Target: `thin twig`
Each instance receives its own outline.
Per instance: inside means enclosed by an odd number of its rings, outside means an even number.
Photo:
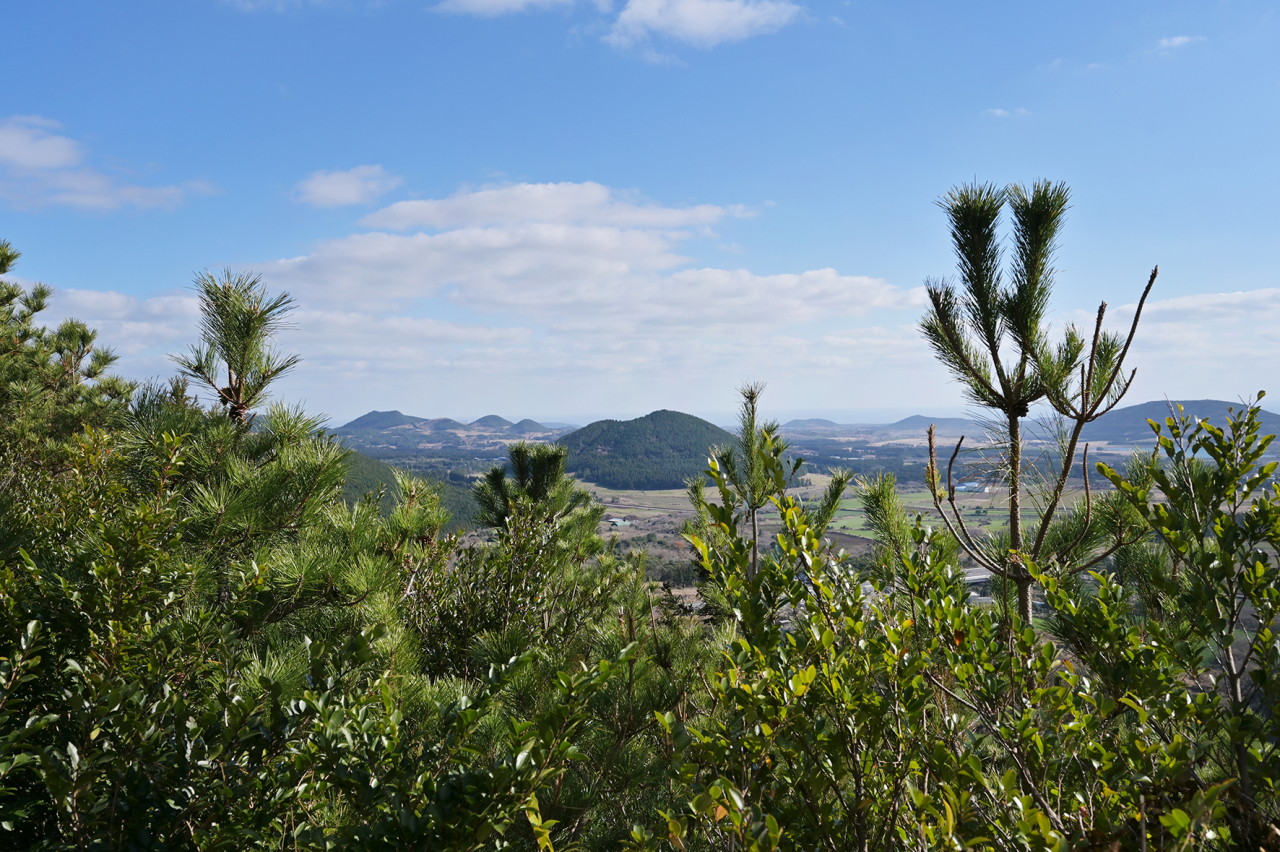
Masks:
[[[1085,499],[1085,521],[1080,533],[1070,546],[1060,551],[1058,555],[1069,555],[1074,552],[1085,539],[1090,529],[1091,523],[1091,492],[1088,474],[1088,444],[1086,443],[1083,451],[1082,470],[1084,479]]]
[[[1148,283],[1145,288],[1137,306],[1130,330],[1120,355],[1116,362],[1112,376],[1100,396],[1104,398],[1109,394],[1112,385],[1116,376],[1121,374],[1123,364],[1135,335],[1136,331],[1145,302],[1158,276],[1158,264],[1151,272]]]

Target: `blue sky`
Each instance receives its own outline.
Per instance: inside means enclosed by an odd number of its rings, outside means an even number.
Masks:
[[[1164,396],[1237,398],[1271,386],[1280,357],[1280,277],[1275,260],[1280,159],[1280,19],[1269,3],[864,3],[841,0],[399,0],[183,2],[5,4],[7,78],[0,97],[0,235],[25,253],[14,274],[60,291],[49,317],[77,316],[97,325],[131,377],[172,373],[167,357],[193,339],[192,273],[222,267],[254,270],[298,299],[297,325],[279,343],[306,360],[279,392],[341,422],[373,408],[469,419],[488,413],[574,420],[671,408],[707,414],[732,410],[736,384],[765,379],[773,412],[871,421],[915,412],[958,413],[963,401],[916,333],[922,280],[953,270],[938,197],[957,181],[1067,180],[1074,201],[1060,256],[1054,322],[1086,322],[1104,298],[1121,324],[1155,263],[1162,273],[1135,348],[1134,403]]]

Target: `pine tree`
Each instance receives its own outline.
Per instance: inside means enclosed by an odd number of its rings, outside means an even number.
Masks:
[[[1152,272],[1127,337],[1102,331],[1106,302],[1100,306],[1090,347],[1086,350],[1084,336],[1068,325],[1059,344],[1050,344],[1045,327],[1055,271],[1052,265],[1069,200],[1067,185],[1040,181],[1031,187],[978,184],[957,186],[938,203],[947,213],[960,274],[959,286],[947,279],[926,281],[930,309],[919,325],[938,358],[961,384],[969,401],[992,412],[999,426],[995,447],[1003,456],[997,461],[1007,494],[1009,518],[1008,544],[1003,553],[994,553],[969,532],[955,503],[950,465],[944,487],[932,443],[928,480],[936,505],[954,536],[976,562],[1016,587],[1019,617],[1028,624],[1031,616],[1030,590],[1034,579],[1030,565],[1047,559],[1065,570],[1079,573],[1124,544],[1124,529],[1116,529],[1115,545],[1101,555],[1087,552],[1100,539],[1086,509],[1084,527],[1068,536],[1054,535],[1056,512],[1072,468],[1083,427],[1118,405],[1134,376],[1124,374],[1124,361],[1157,271]],[[1024,462],[1023,423],[1035,403],[1045,400],[1070,424],[1060,450],[1058,475],[1045,497],[1030,541],[1024,532],[1022,499],[1030,478]],[[1006,204],[1012,213],[1013,256],[1006,283],[1002,270],[998,226]]]
[[[293,298],[284,292],[270,299],[260,276],[223,271],[220,279],[207,272],[197,275],[194,288],[201,299],[201,342],[192,346],[188,355],[173,356],[182,373],[209,388],[234,422],[244,425],[250,421],[249,411],[261,404],[270,383],[292,370],[300,360],[299,356],[281,356],[270,346],[275,334],[287,326],[284,319],[294,305]],[[224,368],[226,373],[225,383],[218,377]]]

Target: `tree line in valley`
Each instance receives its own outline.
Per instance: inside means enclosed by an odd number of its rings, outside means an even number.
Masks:
[[[1120,401],[1133,378],[1126,365],[1154,270],[1126,334],[1073,326],[1051,339],[1045,325],[1068,191],[1047,182],[1028,186],[961,185],[941,200],[959,262],[958,279],[929,282],[923,335],[972,401],[1003,423],[1005,440],[985,450],[1003,490],[1010,525],[992,538],[973,534],[955,500],[957,450],[931,442],[925,476],[935,513],[912,518],[890,477],[835,472],[823,496],[803,502],[788,491],[797,470],[787,439],[760,413],[761,386],[744,385],[738,432],[708,450],[704,476],[687,484],[694,517],[685,528],[702,580],[697,614],[645,581],[643,552],[616,553],[598,533],[604,510],[568,476],[564,447],[518,444],[473,489],[487,541],[465,544],[451,533],[438,486],[400,471],[392,506],[342,501],[352,455],[303,411],[268,398],[272,382],[297,364],[270,344],[292,303],[247,274],[200,275],[201,334],[171,379],[136,386],[110,375],[112,355],[81,322],[41,327],[48,288],[0,284],[0,835],[9,849],[845,850],[1277,848],[1280,649],[1273,630],[1280,603],[1280,499],[1256,405],[1241,406],[1218,427],[1175,413],[1153,429],[1153,447],[1118,466],[1087,466],[1081,432]],[[1023,455],[1023,423],[1032,404],[1048,403],[1068,424],[1053,475],[1029,474]],[[864,507],[877,543],[871,558],[853,561],[825,540],[825,529],[850,488]],[[1080,467],[1114,486],[1068,506],[1067,479]],[[974,603],[960,557],[990,573],[993,604]],[[998,229],[1006,216],[1013,233],[1005,264]],[[766,537],[758,520],[776,511],[781,530]],[[0,242],[0,275],[18,254]]]

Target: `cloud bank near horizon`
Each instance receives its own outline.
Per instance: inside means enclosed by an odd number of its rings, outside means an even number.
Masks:
[[[317,244],[304,255],[252,264],[273,291],[288,290],[300,305],[280,346],[303,355],[303,365],[280,392],[343,420],[371,409],[395,408],[431,416],[470,411],[546,412],[633,411],[666,407],[700,411],[732,409],[734,388],[750,379],[770,382],[771,405],[792,410],[959,405],[960,395],[915,329],[924,307],[922,288],[902,288],[878,278],[825,268],[770,273],[700,264],[694,259],[703,243],[719,239],[714,229],[754,212],[743,205],[670,206],[593,182],[544,184],[517,183],[460,190],[448,197],[394,202],[362,218],[364,229]],[[1131,358],[1140,371],[1132,402],[1168,396],[1242,396],[1264,387],[1280,347],[1280,288],[1177,297],[1148,303]],[[76,288],[59,293],[50,314],[82,318],[100,330],[100,339],[122,354],[121,371],[133,377],[173,374],[165,353],[181,351],[194,339],[197,304],[188,292],[144,298]],[[1124,326],[1134,307],[1114,308],[1109,322]],[[1091,311],[1067,312],[1064,318],[1090,325]],[[1223,363],[1233,363],[1233,386],[1222,383]]]
[[[514,408],[548,410],[561,398],[563,410],[632,410],[639,404],[709,408],[704,397],[724,398],[731,409],[733,389],[744,380],[793,374],[799,382],[829,381],[830,363],[820,341],[823,333],[846,334],[851,326],[908,323],[923,301],[920,289],[904,290],[877,278],[826,268],[767,273],[695,263],[693,250],[719,238],[714,227],[754,213],[744,205],[671,206],[596,183],[520,183],[461,190],[447,197],[391,203],[363,218],[366,229],[316,244],[307,254],[252,264],[274,291],[290,291],[300,305],[281,344],[306,359],[287,391],[342,416],[357,409],[409,406],[418,410],[439,409],[441,399],[484,396],[512,399]],[[172,373],[163,353],[182,350],[193,337],[195,305],[188,293],[173,293],[149,299],[78,289],[61,293],[54,306],[61,316],[76,316],[100,327],[104,343],[124,339],[122,369],[135,376]],[[908,339],[906,332],[889,330],[880,333]]]

